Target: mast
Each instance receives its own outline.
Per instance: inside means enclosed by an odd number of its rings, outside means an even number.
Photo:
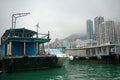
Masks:
[[[39,22],[37,25],[35,25],[37,28],[37,39],[38,37],[38,28],[41,28],[39,26]]]

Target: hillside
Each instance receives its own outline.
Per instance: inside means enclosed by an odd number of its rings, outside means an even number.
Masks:
[[[84,40],[86,39],[86,36],[84,35],[77,34],[73,34],[69,36],[62,40],[68,40],[66,41],[71,42],[72,40],[73,35],[75,37],[73,38]]]

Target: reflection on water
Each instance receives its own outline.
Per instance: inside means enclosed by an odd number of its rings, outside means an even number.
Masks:
[[[5,74],[5,73],[1,75],[0,76],[0,80],[120,80],[120,65],[104,64],[92,64],[92,63],[90,64],[86,63],[70,62],[66,61],[65,66],[61,68],[56,68],[44,70],[35,71],[19,72],[14,73],[10,74]]]

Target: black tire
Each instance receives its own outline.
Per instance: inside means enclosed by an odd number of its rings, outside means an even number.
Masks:
[[[52,56],[54,57],[51,57],[51,66],[55,66],[58,62],[58,58],[56,56]]]
[[[15,68],[14,70],[14,62],[11,62],[5,66],[5,72],[8,73],[14,72]]]
[[[49,66],[51,63],[51,57],[46,56],[45,58],[44,56],[44,61],[43,61],[45,66]]]
[[[29,57],[28,56],[24,56],[22,59],[22,63],[25,65],[28,65],[29,63]]]
[[[43,57],[36,57],[35,60],[35,64],[38,65],[42,65],[44,61]]]

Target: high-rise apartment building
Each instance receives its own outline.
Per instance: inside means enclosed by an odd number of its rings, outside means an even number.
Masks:
[[[113,21],[109,20],[111,21],[106,21],[100,24],[99,25],[99,41],[98,39],[99,44],[110,43],[116,43],[116,39],[115,30],[115,25],[114,21]]]
[[[91,20],[87,20],[87,39],[93,39],[93,22]]]
[[[97,43],[102,44],[103,44],[105,40],[105,23],[104,22],[100,24],[99,25],[99,41],[98,39],[99,42]]]
[[[120,43],[120,22],[116,22],[118,23],[115,23],[115,34],[116,36],[115,35],[116,41],[119,45]]]
[[[96,17],[94,18],[95,30],[95,40],[98,40],[96,41],[100,42],[99,39],[100,41],[100,37],[99,34],[100,36],[99,27],[99,23],[100,25],[103,21],[104,23],[104,18],[102,17]],[[98,44],[99,44],[100,43],[98,43]]]

